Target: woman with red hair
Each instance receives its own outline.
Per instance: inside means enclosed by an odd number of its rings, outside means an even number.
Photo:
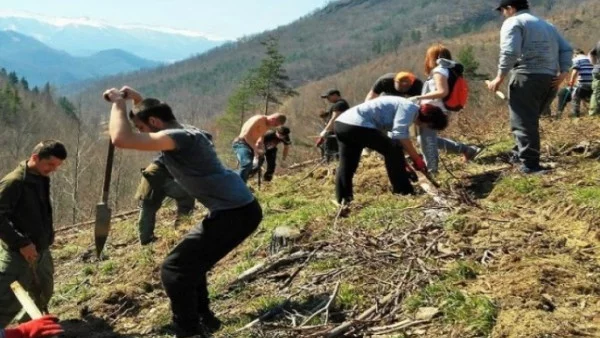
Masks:
[[[428,77],[423,87],[422,94],[411,98],[413,102],[419,102],[434,105],[440,108],[447,114],[449,113],[444,104],[443,100],[450,94],[449,81],[451,68],[455,67],[456,63],[452,59],[451,52],[441,44],[437,44],[430,47],[426,52],[425,65],[425,73]],[[438,149],[442,149],[451,153],[462,154],[466,161],[473,159],[480,153],[482,149],[478,147],[466,145],[447,138],[438,137],[437,131],[425,126],[420,126],[419,140],[426,163],[430,172],[435,173],[438,171],[438,166],[439,156]]]

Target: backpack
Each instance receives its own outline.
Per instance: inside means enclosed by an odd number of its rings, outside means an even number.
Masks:
[[[468,99],[469,91],[467,82],[463,76],[464,68],[462,64],[457,63],[451,68],[447,68],[449,72],[448,84],[449,88],[449,94],[442,100],[447,110],[455,112],[462,110],[466,105]]]

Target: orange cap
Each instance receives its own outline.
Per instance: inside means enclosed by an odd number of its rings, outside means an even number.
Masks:
[[[408,79],[409,80],[411,85],[415,82],[416,78],[414,74],[410,72],[400,72],[398,73],[397,73],[394,79],[396,81],[400,81],[404,79]]]

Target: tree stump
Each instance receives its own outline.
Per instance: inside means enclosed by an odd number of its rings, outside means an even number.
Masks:
[[[273,231],[269,250],[270,254],[274,254],[291,245],[292,245],[300,238],[302,234],[300,230],[296,228],[287,226],[279,226]]]

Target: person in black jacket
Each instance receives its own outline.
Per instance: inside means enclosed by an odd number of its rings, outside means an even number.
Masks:
[[[334,131],[334,123],[337,118],[350,107],[347,101],[343,99],[339,90],[334,88],[331,88],[322,94],[321,98],[326,99],[331,104],[328,110],[319,115],[326,121],[326,125],[319,135],[319,136],[315,145],[321,149],[322,158],[329,162],[335,157],[337,157],[338,149],[338,143]]]

